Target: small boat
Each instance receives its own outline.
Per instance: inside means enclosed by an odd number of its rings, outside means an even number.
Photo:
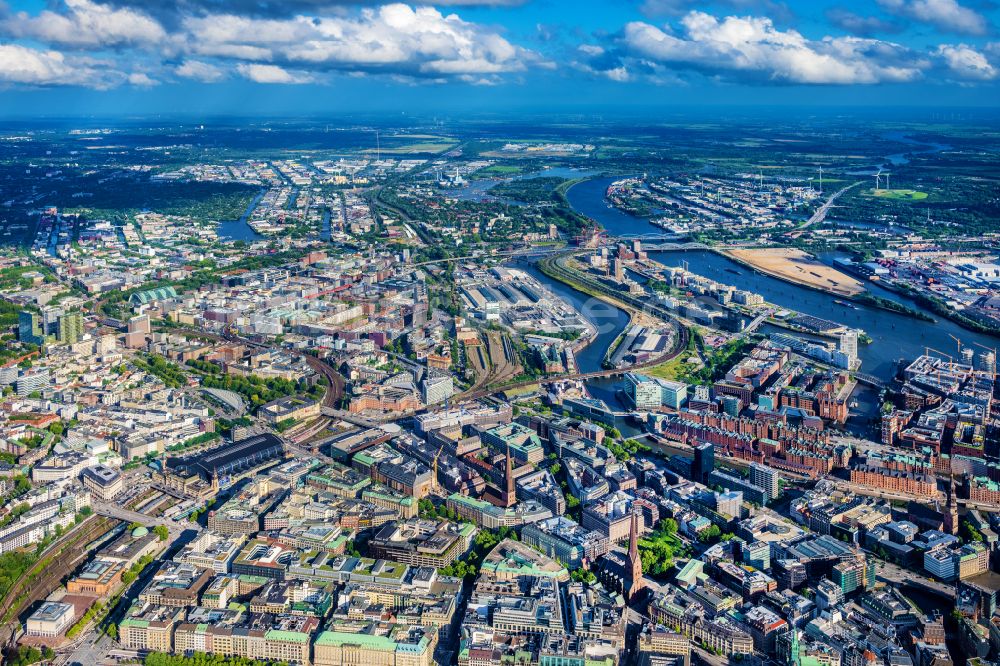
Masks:
[[[725,271],[736,275],[740,275],[741,274],[738,270],[731,268],[726,267],[728,268],[725,268]]]

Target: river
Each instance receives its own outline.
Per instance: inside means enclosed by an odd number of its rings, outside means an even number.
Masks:
[[[572,186],[566,193],[567,199],[575,211],[598,222],[611,236],[626,236],[652,234],[657,235],[666,235],[664,231],[649,223],[648,220],[630,215],[610,205],[604,197],[609,185],[621,177],[601,177],[583,181]]]
[[[951,336],[961,339],[964,348],[979,345],[990,348],[1000,347],[1000,339],[969,331],[946,319],[931,323],[869,306],[838,304],[833,296],[758,273],[714,252],[703,250],[691,251],[651,252],[650,258],[669,266],[677,266],[686,261],[691,271],[717,281],[761,294],[768,301],[777,305],[865,330],[874,339],[870,345],[862,345],[859,350],[863,371],[887,380],[892,378],[900,361],[916,358],[928,348],[953,355],[958,348]],[[568,200],[576,211],[593,219],[615,236],[663,233],[644,219],[634,217],[607,205],[603,194],[614,178],[597,178],[576,184],[567,193]],[[877,406],[877,396],[869,389],[860,386],[854,396],[859,409],[848,424],[851,429],[862,435],[871,424],[867,421]],[[616,338],[616,334],[600,337],[581,354],[581,369],[588,370],[598,367],[608,344]],[[866,283],[868,290],[874,294],[916,307],[912,301],[871,283]],[[617,386],[608,382],[596,382],[593,395],[612,402]],[[565,297],[567,288],[541,275],[545,284]],[[838,255],[832,252],[819,258],[830,264]],[[570,301],[579,307],[580,294],[567,290],[577,298]],[[777,329],[763,327],[764,332]],[[586,366],[582,358],[585,354],[587,358]]]

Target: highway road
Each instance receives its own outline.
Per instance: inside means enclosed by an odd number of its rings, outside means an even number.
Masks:
[[[849,190],[857,186],[862,184],[862,181],[858,181],[839,190],[831,195],[826,201],[799,229],[804,229],[814,224],[822,223],[836,199]]]

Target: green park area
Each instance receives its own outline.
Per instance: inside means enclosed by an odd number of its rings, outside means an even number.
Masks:
[[[928,198],[928,193],[910,189],[879,189],[869,191],[870,196],[891,200],[902,201],[920,201]]]

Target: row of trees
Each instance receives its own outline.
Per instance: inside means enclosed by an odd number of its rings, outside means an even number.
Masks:
[[[154,652],[146,655],[143,662],[144,666],[287,666],[286,662],[264,661],[249,659],[241,657],[196,652],[189,656],[176,655]]]

